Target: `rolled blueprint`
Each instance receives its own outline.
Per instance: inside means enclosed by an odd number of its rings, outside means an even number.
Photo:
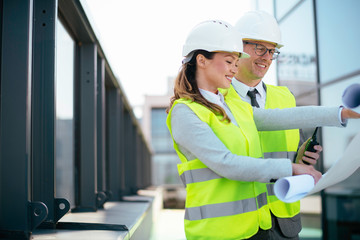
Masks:
[[[347,147],[344,152],[341,158],[339,158],[314,186],[314,178],[309,175],[303,175],[293,176],[282,178],[276,181],[274,188],[275,195],[282,201],[287,202],[294,202],[301,199],[306,196],[320,191],[326,188],[336,184],[344,180],[353,174],[360,166],[360,131],[353,139]]]

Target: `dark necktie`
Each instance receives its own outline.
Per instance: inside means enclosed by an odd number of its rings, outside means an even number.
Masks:
[[[247,95],[250,97],[251,101],[251,105],[255,107],[259,108],[259,105],[256,99],[256,93],[257,93],[259,92],[255,89],[252,91],[248,91]]]

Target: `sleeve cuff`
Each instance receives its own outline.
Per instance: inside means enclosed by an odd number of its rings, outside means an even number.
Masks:
[[[339,112],[338,115],[339,121],[343,127],[346,127],[348,122],[348,120],[347,119],[343,121],[341,115],[341,113],[344,108],[344,106],[340,106],[339,108]]]

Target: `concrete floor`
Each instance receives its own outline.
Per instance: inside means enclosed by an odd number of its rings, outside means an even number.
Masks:
[[[183,221],[184,215],[184,209],[162,209],[160,208],[154,216],[154,220],[150,240],[166,240],[170,239],[177,240],[186,240],[184,230],[184,225]],[[301,204],[302,222],[303,228],[299,235],[301,240],[319,240],[322,238],[321,219],[321,200],[319,196],[314,195],[305,198],[301,200]]]
[[[168,239],[177,240],[186,240],[185,235],[183,218],[184,220],[184,210],[174,209],[161,209],[158,213],[154,220],[150,240],[170,240]]]

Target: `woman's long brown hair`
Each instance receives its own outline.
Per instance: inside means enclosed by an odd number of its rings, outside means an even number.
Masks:
[[[196,78],[196,71],[197,67],[196,60],[196,55],[201,54],[208,59],[212,59],[215,53],[214,52],[210,52],[203,50],[197,50],[193,55],[192,59],[188,62],[183,64],[182,67],[175,80],[174,90],[174,94],[171,98],[169,107],[165,110],[168,114],[175,100],[182,98],[190,100],[201,104],[205,106],[216,114],[223,116],[222,121],[225,120],[231,123],[230,119],[223,108],[216,104],[210,102],[204,98],[201,94],[197,85]]]

